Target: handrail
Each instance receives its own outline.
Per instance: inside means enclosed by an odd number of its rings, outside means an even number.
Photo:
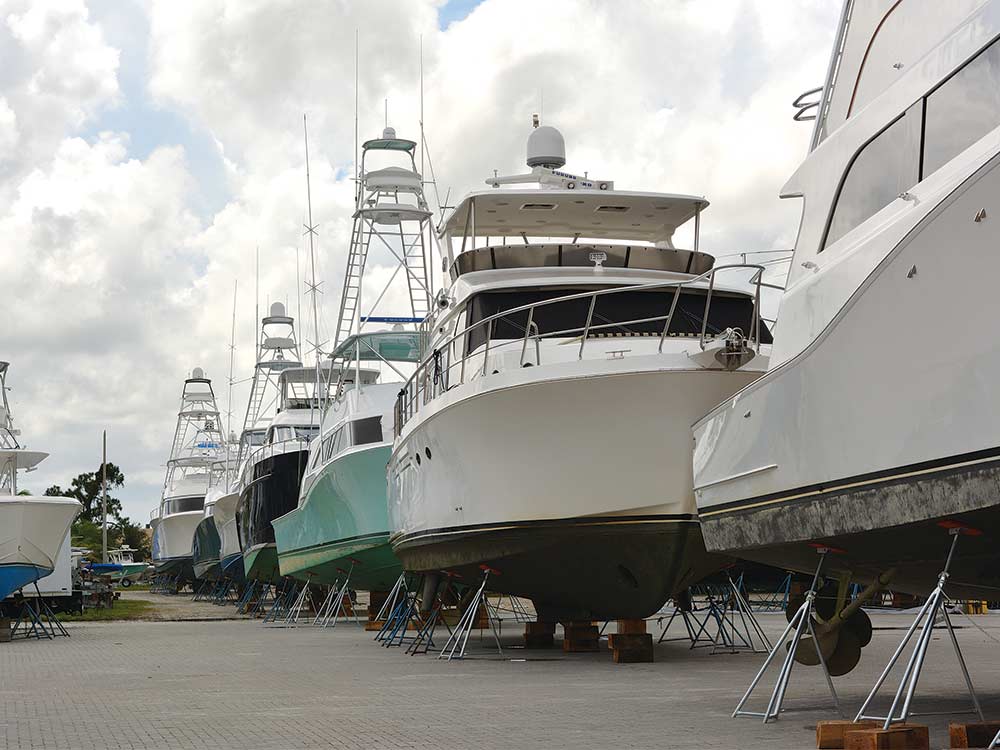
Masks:
[[[263,454],[268,453],[272,456],[276,453],[275,449],[279,447],[289,447],[293,445],[308,450],[311,441],[304,438],[296,437],[273,443],[266,443],[252,451],[242,465],[240,469],[240,479],[242,484],[244,475],[263,458],[268,457]],[[284,453],[291,451],[283,450],[277,452]]]
[[[487,375],[490,351],[517,342],[521,343],[520,365],[523,366],[529,338],[535,340],[536,364],[540,364],[540,334],[535,318],[535,309],[577,300],[590,299],[585,325],[543,334],[547,338],[580,335],[578,358],[582,360],[588,338],[594,331],[665,320],[665,324],[660,334],[657,352],[661,353],[684,288],[709,280],[699,336],[699,346],[703,351],[709,338],[708,321],[717,273],[730,270],[753,270],[750,282],[754,286],[752,327],[747,338],[759,350],[761,334],[761,287],[782,290],[784,287],[762,281],[765,267],[759,264],[734,263],[715,267],[691,278],[632,285],[621,285],[610,288],[576,293],[510,308],[483,318],[440,341],[422,360],[414,373],[403,385],[398,395],[394,417],[396,434],[421,406],[440,391],[448,391],[452,367],[459,367],[459,383],[465,383],[466,361],[475,356],[483,356],[483,368],[475,368],[483,376]],[[668,314],[639,319],[594,324],[594,313],[598,297],[625,292],[650,291],[659,289],[674,289]],[[529,313],[523,336],[503,343],[492,342],[492,335],[497,321],[524,312]],[[462,351],[458,362],[454,362],[457,344],[473,332],[486,328],[485,346],[474,351]]]

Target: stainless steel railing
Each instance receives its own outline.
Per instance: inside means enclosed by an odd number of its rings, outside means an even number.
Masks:
[[[624,286],[571,294],[507,309],[484,318],[443,339],[424,358],[413,375],[404,384],[397,397],[394,419],[395,434],[399,435],[402,428],[422,406],[441,393],[466,382],[469,361],[482,357],[482,366],[475,364],[472,376],[487,376],[491,351],[517,344],[521,347],[519,363],[521,367],[541,364],[541,339],[580,338],[576,359],[583,359],[588,340],[606,329],[617,329],[663,321],[656,353],[662,353],[664,343],[669,334],[683,290],[696,285],[705,291],[705,303],[700,323],[699,346],[703,351],[712,336],[707,329],[717,274],[723,271],[753,271],[749,282],[753,288],[753,311],[748,339],[755,351],[759,350],[761,334],[761,288],[783,289],[783,287],[762,281],[765,266],[756,264],[729,264],[715,267],[689,279]],[[670,307],[664,315],[603,323],[594,320],[598,298],[617,294],[673,289]],[[590,300],[584,325],[540,334],[535,314],[539,309],[577,300]],[[511,316],[527,312],[527,317],[522,336],[497,342],[493,337],[497,322],[521,326],[512,322]],[[483,346],[472,348],[465,345],[478,330],[484,333]],[[536,362],[526,362],[528,348],[532,341]],[[451,382],[454,370],[458,371],[458,382]]]

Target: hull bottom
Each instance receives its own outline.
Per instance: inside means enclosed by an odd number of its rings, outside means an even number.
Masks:
[[[243,553],[243,561],[246,580],[260,581],[266,583],[276,583],[282,578],[279,568],[278,559],[275,545],[271,543],[250,548]]]
[[[19,563],[0,565],[0,601],[8,597],[21,588],[30,584],[51,573],[51,569],[35,565]]]
[[[840,550],[828,556],[826,572],[851,574],[856,579],[870,579],[891,568],[897,569],[889,588],[909,593],[926,595],[935,585],[951,541],[942,523],[961,522],[981,533],[961,537],[951,566],[947,592],[954,596],[993,600],[1000,599],[1000,549],[996,544],[1000,529],[1000,462],[985,463],[976,457],[965,456],[948,459],[946,467],[909,466],[879,475],[857,477],[815,488],[803,488],[780,497],[756,498],[722,510],[707,509],[701,517],[705,540],[710,549],[767,564],[809,572],[817,565],[816,543]]]
[[[191,556],[185,556],[165,559],[155,560],[154,565],[156,575],[167,575],[175,577],[179,577],[179,581],[183,583],[195,581],[195,576],[193,566],[193,560]]]
[[[242,553],[235,553],[224,558],[221,562],[221,573],[223,577],[229,578],[238,583],[243,583],[246,579]]]
[[[388,532],[357,539],[334,542],[313,548],[279,553],[280,570],[283,575],[327,585],[331,585],[344,578],[349,570],[351,588],[369,591],[390,591],[403,570],[402,565],[390,548]]]
[[[221,564],[219,560],[200,560],[193,564],[194,575],[200,580],[218,580],[221,576]]]
[[[644,618],[658,611],[669,597],[722,566],[727,559],[706,553],[697,521],[691,518],[648,517],[584,518],[459,528],[411,535],[394,539],[394,550],[407,570],[422,572],[445,570],[456,572],[469,584],[482,579],[481,565],[487,565],[500,572],[489,579],[489,590],[531,599],[540,620],[555,621],[629,619]]]

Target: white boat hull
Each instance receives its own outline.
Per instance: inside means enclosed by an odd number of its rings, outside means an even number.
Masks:
[[[921,210],[919,221],[889,223],[865,239],[864,247],[840,264],[822,271],[828,277],[812,296],[815,311],[825,300],[818,293],[851,286],[855,291],[809,346],[729,401],[723,403],[696,426],[695,485],[707,548],[807,570],[816,565],[816,553],[808,543],[828,544],[841,550],[828,564],[834,569],[870,573],[897,567],[893,588],[924,593],[932,587],[950,542],[940,521],[960,521],[987,533],[961,540],[948,591],[984,597],[1000,586],[1000,562],[995,541],[1000,532],[1000,410],[996,388],[1000,378],[1000,346],[982,312],[995,302],[1000,265],[994,217],[973,220],[983,206],[994,206],[1000,190],[1000,156],[993,157],[982,170],[945,194],[919,193],[913,211]],[[866,276],[853,280],[846,273],[858,273],[868,253]],[[805,305],[811,291],[798,296]]]
[[[390,519],[397,530],[392,545],[408,570],[455,570],[478,578],[481,563],[499,570],[490,588],[532,598],[541,616],[564,619],[644,617],[656,611],[670,594],[709,572],[716,564],[704,554],[692,491],[690,424],[710,407],[760,375],[760,370],[731,372],[693,369],[685,355],[655,355],[606,360],[584,360],[502,372],[452,388],[422,408],[405,428],[389,462]],[[687,370],[670,368],[686,361]]]
[[[203,516],[203,510],[170,514],[160,518],[154,529],[152,557],[154,565],[158,573],[167,573],[193,579],[192,543],[195,531]]]

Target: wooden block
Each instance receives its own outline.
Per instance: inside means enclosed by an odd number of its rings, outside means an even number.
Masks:
[[[989,722],[985,723],[953,723],[949,725],[950,748],[987,748],[1000,730],[1000,722]]]
[[[927,726],[910,724],[896,724],[887,729],[878,728],[874,729],[853,730],[845,732],[845,750],[929,750],[929,732]]]
[[[365,624],[364,631],[380,631],[385,624],[385,621],[381,621],[372,619],[369,619]]]
[[[600,650],[599,637],[599,631],[595,625],[565,624],[564,629],[563,652],[596,652]]]
[[[613,650],[613,663],[653,663],[653,643],[651,634],[623,634],[619,633],[609,637],[609,644]]]
[[[524,642],[525,648],[549,648],[554,646],[555,622],[530,622],[525,624]]]
[[[646,621],[643,619],[632,619],[630,620],[618,620],[616,631],[619,634],[644,634],[647,632],[646,627]]]
[[[820,750],[844,750],[845,733],[853,729],[871,729],[880,726],[877,722],[869,720],[854,722],[850,720],[825,720],[817,723],[816,730],[816,747]]]

